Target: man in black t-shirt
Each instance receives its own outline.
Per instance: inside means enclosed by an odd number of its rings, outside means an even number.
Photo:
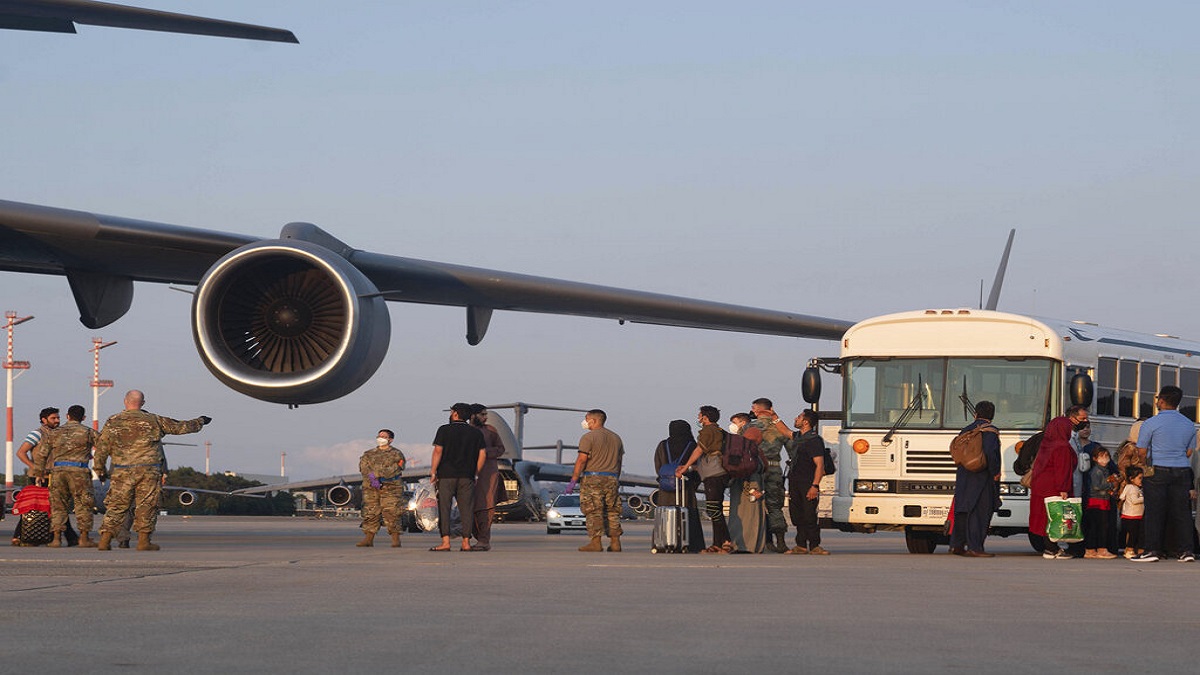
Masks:
[[[789,492],[789,514],[797,530],[796,545],[787,553],[825,555],[829,553],[819,545],[821,541],[818,516],[819,484],[824,474],[824,443],[817,432],[818,415],[810,409],[805,409],[795,419],[794,426],[800,432],[786,443],[790,461],[790,469],[788,474]]]
[[[431,465],[431,480],[437,488],[439,513],[439,529],[442,539],[441,545],[429,549],[433,551],[450,551],[450,528],[452,500],[457,499],[462,526],[462,542],[460,550],[471,551],[470,538],[473,531],[473,494],[475,480],[486,459],[486,450],[484,436],[479,430],[468,423],[471,413],[470,404],[456,403],[451,408],[450,423],[440,426],[434,438]]]

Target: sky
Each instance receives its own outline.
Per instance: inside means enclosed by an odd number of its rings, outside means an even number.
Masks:
[[[0,31],[0,198],[273,238],[288,221],[313,222],[355,247],[385,253],[854,320],[910,309],[979,306],[981,279],[989,289],[1009,228],[1017,233],[1000,309],[1200,339],[1193,298],[1200,177],[1197,5],[1183,2],[858,2],[488,3],[142,0],[142,6],[291,29],[299,46],[80,26],[78,36]],[[838,355],[835,342],[635,325],[600,320],[497,312],[481,346],[465,344],[465,310],[393,303],[390,353],[371,382],[338,401],[291,410],[236,394],[210,376],[194,350],[189,323],[190,295],[139,283],[130,314],[98,332],[81,326],[65,278],[0,273],[0,308],[37,318],[16,328],[16,358],[33,362],[15,385],[17,443],[46,405],[91,404],[91,339],[118,340],[102,353],[102,376],[116,384],[100,403],[101,418],[118,411],[123,390],[144,389],[149,410],[179,419],[208,414],[215,422],[184,442],[212,443],[212,470],[278,474],[282,452],[293,480],[351,472],[381,426],[396,430],[398,444],[421,463],[451,403],[518,401],[604,410],[627,446],[626,470],[650,473],[653,450],[673,418],[694,421],[698,405],[715,404],[727,416],[766,395],[789,420],[802,406],[798,380],[809,357]],[[527,419],[526,443],[576,442],[581,431],[575,413],[534,412]],[[203,447],[169,448],[172,465],[204,467]]]

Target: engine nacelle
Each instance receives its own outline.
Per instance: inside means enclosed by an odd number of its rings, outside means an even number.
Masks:
[[[358,490],[345,485],[338,485],[329,488],[326,492],[326,498],[329,503],[337,507],[345,507],[351,505],[355,500]]]
[[[207,369],[230,388],[260,400],[288,404],[318,403],[336,399],[357,389],[375,373],[386,354],[390,337],[390,321],[386,304],[371,281],[343,257],[325,247],[302,240],[277,240],[252,243],[230,252],[209,269],[197,288],[193,303],[193,337]]]
[[[178,501],[182,507],[187,507],[193,505],[196,501],[197,495],[190,491],[181,491],[178,496]]]

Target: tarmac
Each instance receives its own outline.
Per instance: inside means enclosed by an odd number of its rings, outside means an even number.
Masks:
[[[988,539],[996,559],[968,559],[945,554],[910,555],[899,533],[825,534],[830,556],[650,554],[648,522],[628,523],[622,553],[579,553],[583,535],[546,535],[543,523],[497,524],[490,553],[429,552],[436,534],[405,534],[399,550],[380,537],[375,548],[357,548],[357,521],[333,518],[161,517],[155,539],[162,551],[6,547],[0,556],[0,659],[6,672],[232,672],[414,670],[425,672],[669,672],[732,673],[758,671],[841,672],[1122,672],[1196,667],[1200,569],[1196,563],[1080,560],[1048,561],[1033,553],[1024,537]]]

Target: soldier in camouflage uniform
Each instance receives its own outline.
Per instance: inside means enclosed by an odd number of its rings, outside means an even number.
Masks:
[[[772,402],[765,398],[759,398],[752,403],[751,410],[755,417],[752,425],[762,430],[763,438],[759,447],[766,465],[763,472],[764,503],[766,508],[767,521],[768,547],[779,553],[786,553],[789,549],[786,540],[788,525],[783,512],[785,492],[781,459],[781,455],[784,444],[792,437],[792,432],[774,411]]]
[[[570,494],[576,485],[580,485],[580,507],[585,516],[587,531],[591,541],[577,550],[588,552],[602,552],[601,536],[607,531],[610,539],[609,552],[620,552],[622,548],[620,538],[623,532],[620,522],[621,508],[619,493],[619,479],[622,467],[624,451],[621,437],[605,427],[607,417],[603,410],[594,409],[587,412],[582,427],[588,430],[580,439],[578,453],[569,484],[563,494]]]
[[[63,545],[62,539],[68,525],[68,517],[73,504],[81,535],[79,547],[96,547],[96,543],[91,540],[90,535],[94,520],[94,497],[91,472],[89,467],[92,456],[92,450],[98,438],[97,432],[82,423],[86,412],[81,405],[73,405],[67,411],[67,423],[44,434],[41,445],[46,446],[45,451],[34,455],[38,460],[34,475],[41,477],[50,475],[51,526],[53,537],[49,547],[59,547]]]
[[[212,420],[205,415],[188,421],[179,421],[143,411],[145,397],[141,391],[131,390],[124,397],[125,410],[110,417],[106,422],[97,442],[94,465],[102,481],[108,475],[107,458],[112,457],[112,480],[105,500],[106,512],[100,531],[99,550],[110,550],[110,541],[119,531],[129,509],[134,508],[133,529],[139,533],[138,550],[159,550],[159,546],[150,542],[156,524],[163,477],[164,456],[161,440],[164,435],[194,433]]]
[[[392,547],[400,547],[400,520],[404,499],[404,488],[402,473],[406,458],[401,451],[391,446],[394,434],[390,429],[381,429],[376,437],[377,447],[366,451],[360,458],[359,467],[363,480],[361,491],[362,498],[361,513],[364,538],[355,545],[359,547],[371,547],[382,522],[391,536]]]

